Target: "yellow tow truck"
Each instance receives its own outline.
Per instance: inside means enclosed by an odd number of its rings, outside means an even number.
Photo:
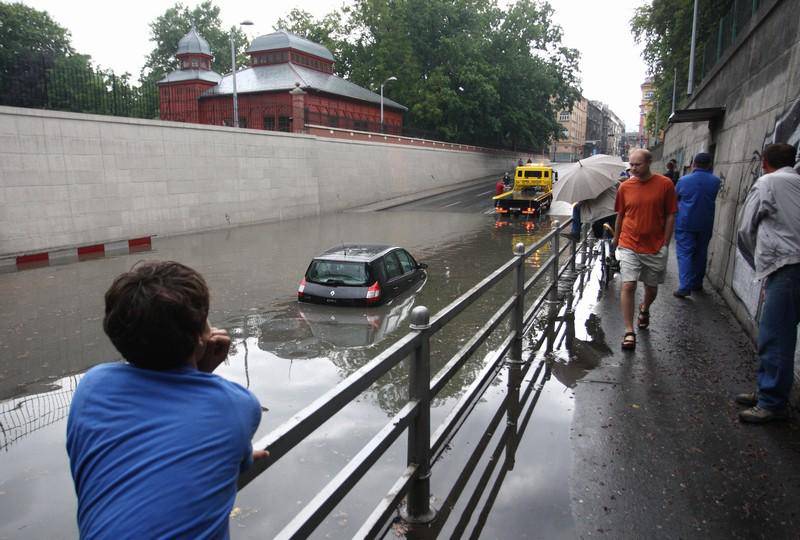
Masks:
[[[557,181],[557,172],[549,165],[531,163],[516,167],[514,176],[512,189],[493,197],[495,205],[495,214],[500,215],[519,215],[529,217],[537,217],[550,208],[552,200],[552,190],[553,182]]]

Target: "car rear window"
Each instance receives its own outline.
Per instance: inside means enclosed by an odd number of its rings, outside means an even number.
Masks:
[[[361,262],[331,261],[325,260],[313,260],[306,274],[306,280],[316,283],[328,285],[339,285],[362,286],[368,285],[369,277],[367,263]]]

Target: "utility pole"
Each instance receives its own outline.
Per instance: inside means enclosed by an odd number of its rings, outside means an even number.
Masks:
[[[696,36],[698,12],[698,0],[694,0],[692,28],[691,43],[690,48],[689,71],[687,89],[687,95],[690,96],[693,94],[694,68],[695,58]]]

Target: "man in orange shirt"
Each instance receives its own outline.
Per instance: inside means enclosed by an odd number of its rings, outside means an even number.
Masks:
[[[672,236],[677,208],[677,199],[673,182],[665,176],[651,173],[652,156],[648,150],[636,149],[630,152],[629,162],[632,176],[629,180],[620,184],[617,194],[615,208],[618,214],[615,228],[614,243],[617,247],[617,258],[620,263],[622,280],[621,305],[625,329],[622,348],[626,350],[635,350],[636,340],[633,324],[634,309],[637,281],[644,282],[644,301],[639,305],[637,327],[645,330],[649,325],[649,309],[657,295],[659,284],[664,282],[668,253],[668,247]]]

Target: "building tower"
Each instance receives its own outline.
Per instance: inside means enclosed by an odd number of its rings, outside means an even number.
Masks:
[[[219,74],[211,70],[211,64],[213,57],[209,44],[197,31],[194,25],[189,32],[180,39],[176,55],[179,65],[178,69],[168,74],[158,82],[160,102],[160,118],[164,120],[199,123],[198,97],[208,89],[217,85],[222,78]]]

